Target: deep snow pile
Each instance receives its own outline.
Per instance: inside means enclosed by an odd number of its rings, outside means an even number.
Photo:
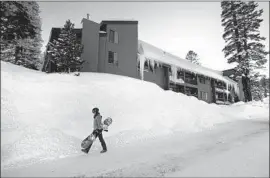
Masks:
[[[40,72],[30,70],[1,61],[1,169],[26,164],[32,164],[38,161],[80,154],[80,141],[88,135],[92,130],[92,115],[91,111],[93,107],[99,107],[104,119],[109,116],[115,120],[110,127],[108,133],[103,133],[106,139],[109,147],[117,146],[132,142],[156,137],[160,135],[169,134],[174,131],[190,132],[194,132],[202,130],[206,128],[210,128],[215,124],[225,122],[252,117],[261,117],[261,113],[267,114],[269,103],[263,103],[268,107],[262,107],[252,104],[253,103],[231,106],[220,106],[213,104],[208,104],[193,97],[188,96],[170,91],[165,91],[154,84],[127,77],[107,74],[89,73],[83,73],[78,77],[72,75],[62,74],[47,74]],[[249,114],[248,116],[245,112],[246,108],[255,112]],[[96,149],[96,144],[93,149]]]
[[[234,115],[238,115],[238,117],[242,117],[248,119],[260,118],[264,118],[269,120],[269,97],[265,98],[264,98],[262,102],[260,101],[252,101],[247,103],[241,102],[236,103],[231,106],[230,109],[236,114]]]

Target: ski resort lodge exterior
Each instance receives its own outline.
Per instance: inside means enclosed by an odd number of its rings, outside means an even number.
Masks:
[[[138,39],[138,21],[120,21],[112,20],[99,23],[94,22],[88,19],[83,18],[82,23],[82,29],[74,29],[78,38],[84,46],[84,50],[81,56],[85,61],[80,72],[96,72],[107,73],[126,76],[155,83],[165,90],[171,90],[177,92],[196,97],[209,103],[226,104],[244,100],[241,81],[236,82],[230,79],[231,71],[217,71],[197,65],[166,52],[152,45]],[[52,56],[47,51],[49,50],[47,46],[44,65],[42,70],[48,72],[57,72],[57,67],[51,61]],[[61,28],[52,28],[49,40],[51,42],[58,37]]]

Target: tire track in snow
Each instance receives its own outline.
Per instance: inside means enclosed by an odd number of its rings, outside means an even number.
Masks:
[[[197,139],[193,139],[193,142],[188,144],[191,144],[192,149],[183,152],[179,154],[175,151],[169,154],[162,154],[151,160],[150,161],[138,162],[132,164],[118,169],[104,172],[101,174],[93,175],[99,177],[132,177],[130,176],[141,177],[151,176],[158,177],[163,177],[169,173],[180,171],[190,166],[199,159],[205,156],[213,156],[228,151],[233,148],[239,146],[248,142],[252,140],[252,138],[257,137],[268,132],[269,132],[269,122],[251,121],[242,121],[237,125],[231,124],[235,126],[231,128],[226,128],[222,130],[212,132],[204,133],[199,137]],[[177,143],[178,148],[185,144],[181,142]],[[246,128],[245,130],[238,129],[239,127]],[[208,140],[205,142],[197,140]],[[224,134],[227,135],[227,137],[224,137]],[[204,138],[208,136],[208,139]]]

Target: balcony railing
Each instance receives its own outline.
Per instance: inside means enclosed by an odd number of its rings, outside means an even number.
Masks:
[[[185,82],[193,85],[197,85],[197,80],[187,78],[186,77]]]
[[[169,76],[170,81],[172,81],[180,84],[184,84],[185,83],[183,79],[181,78],[175,79],[174,80],[172,76]]]
[[[215,90],[222,93],[227,93],[227,91],[224,87],[224,89],[218,88],[216,86]]]

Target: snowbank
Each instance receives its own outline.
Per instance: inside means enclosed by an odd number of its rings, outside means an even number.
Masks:
[[[92,132],[92,115],[91,111],[93,107],[99,107],[103,118],[112,117],[114,121],[110,127],[108,133],[103,133],[108,143],[108,147],[112,147],[143,140],[157,137],[157,136],[169,134],[175,131],[181,131],[185,133],[198,131],[209,128],[218,123],[227,122],[239,119],[247,119],[246,109],[255,117],[262,117],[261,113],[269,115],[268,110],[269,103],[263,103],[268,107],[262,107],[253,103],[231,106],[220,106],[213,104],[208,104],[193,97],[188,96],[170,91],[164,91],[156,85],[151,83],[127,77],[107,74],[93,73],[83,73],[78,77],[73,75],[63,74],[46,74],[38,71],[34,71],[7,63],[1,61],[1,134],[1,151],[2,155],[1,162],[1,169],[26,164],[31,164],[43,160],[76,155],[80,152],[80,141]],[[100,149],[100,145],[96,144],[93,149]]]
[[[264,118],[269,120],[269,97],[265,98],[264,97],[263,101],[252,101],[247,103],[241,102],[240,102],[233,104],[230,108],[238,117],[247,118],[245,119],[258,118]]]

